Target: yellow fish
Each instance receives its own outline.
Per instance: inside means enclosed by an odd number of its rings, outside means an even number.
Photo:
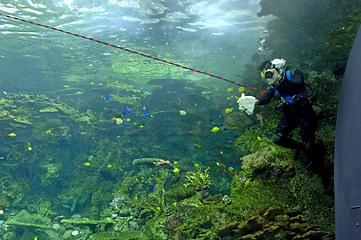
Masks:
[[[179,173],[180,171],[180,169],[178,168],[176,168],[172,171],[175,173]]]
[[[235,169],[233,167],[229,167],[229,171],[231,172]]]
[[[5,91],[2,92],[6,95],[8,93]]]
[[[89,166],[92,165],[88,162],[85,162],[84,165],[85,166]]]
[[[216,132],[220,130],[220,128],[218,127],[213,127],[211,131],[212,132]]]
[[[140,182],[138,178],[136,176],[136,181],[139,183]]]
[[[112,166],[113,165],[109,164],[108,163],[107,168],[111,168]]]
[[[123,123],[123,120],[120,118],[116,118],[115,121],[116,125],[119,125]]]
[[[64,85],[64,88],[69,88],[69,85]]]
[[[29,146],[28,149],[30,152],[32,149],[32,147]]]
[[[232,92],[233,90],[233,88],[229,88],[228,87],[227,92]]]
[[[79,91],[74,94],[80,95],[78,94],[83,94],[83,92]]]
[[[51,130],[49,130],[44,133],[48,134],[51,133]]]
[[[175,202],[172,204],[175,208],[177,205],[177,203]]]
[[[243,93],[245,88],[243,87],[239,87],[238,91],[239,93]]]
[[[223,155],[223,151],[219,151],[221,152],[219,153]]]
[[[17,135],[15,133],[11,133],[7,135],[10,137],[15,137]]]
[[[226,114],[231,113],[233,110],[233,108],[227,108],[225,111]]]
[[[250,182],[250,179],[249,179],[245,182],[245,186],[248,186]]]
[[[79,134],[83,135],[88,134],[86,132],[82,132]]]
[[[200,168],[200,165],[198,164],[193,165],[197,168]]]
[[[180,110],[179,112],[181,116],[183,116],[187,114],[185,110]]]
[[[174,160],[173,164],[177,164],[179,162],[175,161]]]
[[[135,196],[135,200],[138,200],[138,198],[139,197]]]
[[[195,143],[195,145],[198,149],[199,148],[201,147],[202,146],[197,143]]]
[[[219,162],[216,162],[217,166],[220,166]]]
[[[261,137],[257,136],[257,140],[261,140]]]
[[[37,240],[37,236],[36,237],[35,235],[34,240]]]

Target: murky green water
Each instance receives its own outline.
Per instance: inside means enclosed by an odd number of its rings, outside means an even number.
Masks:
[[[245,194],[249,175],[243,174],[241,157],[251,153],[250,149],[261,149],[272,142],[272,125],[264,126],[259,117],[249,116],[238,110],[237,98],[245,89],[207,74],[211,74],[240,83],[244,81],[242,74],[246,64],[254,64],[252,57],[258,52],[260,58],[272,54],[263,44],[267,35],[266,26],[273,17],[256,17],[260,9],[259,1],[141,1],[125,0],[84,1],[78,0],[56,1],[6,1],[0,2],[0,88],[0,181],[1,185],[0,200],[0,234],[3,239],[183,239],[196,233],[182,233],[178,230],[193,213],[199,216],[209,211],[211,216],[217,216],[217,221],[225,223],[231,214],[197,207],[207,205],[208,193],[213,196],[209,204],[226,204],[222,196],[231,194],[231,186],[242,185]],[[204,223],[197,227],[197,234],[204,233],[211,228]],[[110,43],[151,57],[146,57],[102,43]],[[154,59],[160,59],[203,72],[199,73]],[[189,180],[193,174],[201,182],[197,184]],[[58,29],[49,29],[26,21],[38,23]],[[103,42],[99,43],[75,35],[81,35]],[[27,20],[22,21],[6,17],[8,15]],[[211,182],[209,192],[196,190],[208,190],[207,180]],[[199,239],[214,239],[211,234]],[[247,210],[240,206],[241,216]],[[197,200],[196,204],[190,203],[192,197]],[[244,138],[235,143],[246,131]],[[252,90],[247,94],[258,94]],[[242,148],[245,140],[249,143]],[[67,34],[58,30],[72,32]]]

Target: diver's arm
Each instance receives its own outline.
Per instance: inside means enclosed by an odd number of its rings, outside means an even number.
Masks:
[[[274,95],[275,95],[275,92],[273,88],[269,87],[267,91],[264,96],[260,97],[262,98],[257,99],[256,105],[265,105],[269,103]]]
[[[304,80],[302,72],[298,69],[295,69],[293,72],[292,81],[295,83],[304,85],[302,84],[304,84]]]

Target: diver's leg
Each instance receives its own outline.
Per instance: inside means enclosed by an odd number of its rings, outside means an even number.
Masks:
[[[305,168],[310,168],[312,164],[319,163],[321,162],[322,157],[320,153],[321,152],[317,150],[315,143],[315,132],[317,127],[317,123],[316,116],[312,108],[308,109],[308,111],[304,112],[303,116],[301,118],[300,116],[299,124],[301,135],[303,141],[305,152],[305,153],[307,160],[305,164]]]
[[[288,138],[289,133],[290,133],[295,129],[297,125],[297,121],[290,115],[284,114],[279,122],[277,128],[276,126],[275,132],[273,136],[273,142],[278,145],[287,148],[302,150],[304,149],[303,144],[294,140],[290,138]]]
[[[305,153],[307,160],[304,166],[308,169],[312,169],[320,175],[322,182],[323,187],[325,192],[328,192],[332,190],[332,181],[326,168],[325,163],[325,152],[322,147],[316,146],[315,141],[315,132],[317,128],[317,123],[316,116],[313,110],[314,109],[310,109],[306,115],[300,121],[300,127],[302,138],[305,148]]]

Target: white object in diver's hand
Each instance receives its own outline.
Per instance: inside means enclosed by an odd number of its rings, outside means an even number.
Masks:
[[[239,105],[239,110],[244,110],[248,115],[252,115],[255,107],[255,105],[257,101],[255,97],[251,96],[245,96],[243,92],[241,96],[237,101],[237,102]]]

